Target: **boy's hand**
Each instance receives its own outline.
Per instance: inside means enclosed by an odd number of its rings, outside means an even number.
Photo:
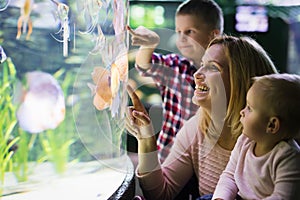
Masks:
[[[135,46],[139,46],[149,48],[156,48],[160,41],[160,38],[157,33],[154,32],[142,26],[140,26],[136,29],[135,30],[131,29],[131,27],[127,25],[127,29],[131,35],[132,36],[131,41],[132,39],[132,45]]]
[[[147,112],[142,103],[132,88],[128,85],[127,87],[127,91],[132,101],[133,105],[129,107],[126,113],[126,128],[131,134],[137,138],[137,140],[146,139],[152,137],[154,134],[154,130],[152,125],[151,120]]]

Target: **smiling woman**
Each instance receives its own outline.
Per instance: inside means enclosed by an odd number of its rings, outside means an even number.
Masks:
[[[156,144],[151,121],[137,96],[131,88],[127,89],[134,105],[129,109],[126,121],[126,127],[130,133],[134,135],[138,141],[138,154],[139,164],[135,175],[139,178],[140,184],[146,199],[173,199],[192,176],[194,172],[198,180],[198,190],[200,195],[208,194],[212,194],[218,181],[220,175],[225,168],[232,150],[240,134],[242,129],[240,121],[240,110],[245,106],[245,100],[241,96],[245,97],[248,90],[251,84],[251,77],[267,74],[277,73],[277,70],[265,51],[257,42],[252,39],[244,37],[240,38],[231,36],[219,36],[212,40],[202,59],[202,65],[194,75],[196,86],[196,90],[193,97],[193,102],[200,107],[197,113],[190,120],[186,121],[182,128],[177,135],[169,155],[161,165],[156,150]]]

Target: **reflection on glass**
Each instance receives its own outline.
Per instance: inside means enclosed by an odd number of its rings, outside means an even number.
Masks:
[[[124,112],[127,102],[127,97],[125,87],[128,77],[128,37],[125,31],[125,27],[128,17],[128,0],[79,0],[73,1],[63,0],[11,0],[1,1],[0,6],[0,108],[0,196],[7,197],[19,193],[26,193],[50,184],[63,177],[77,177],[83,174],[96,174],[106,168],[121,172],[127,168],[124,166],[126,142],[124,131]]]

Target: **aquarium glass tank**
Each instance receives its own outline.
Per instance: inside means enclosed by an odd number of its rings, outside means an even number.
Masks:
[[[126,134],[124,134],[124,111],[127,104],[127,94],[125,88],[128,78],[128,36],[125,29],[128,19],[128,0],[0,0],[0,119],[0,195],[4,199],[14,194],[33,191],[62,177],[75,177],[84,174],[92,174],[108,168],[118,171],[126,171]]]

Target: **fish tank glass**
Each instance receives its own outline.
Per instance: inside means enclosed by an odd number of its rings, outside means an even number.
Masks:
[[[92,175],[104,171],[114,170],[122,173],[126,171],[126,134],[124,134],[124,114],[127,103],[127,94],[125,88],[128,78],[128,36],[125,30],[128,19],[128,10],[129,4],[127,0],[0,0],[0,121],[0,199],[9,199],[13,195],[27,193],[52,184],[64,188],[65,183],[60,185],[56,180],[62,180],[72,182],[84,182],[80,179],[72,180],[85,174]],[[94,181],[105,183],[109,178]],[[99,192],[97,199],[105,198]],[[86,181],[91,183],[94,178],[90,177]],[[72,193],[76,195],[76,190],[73,185]]]

